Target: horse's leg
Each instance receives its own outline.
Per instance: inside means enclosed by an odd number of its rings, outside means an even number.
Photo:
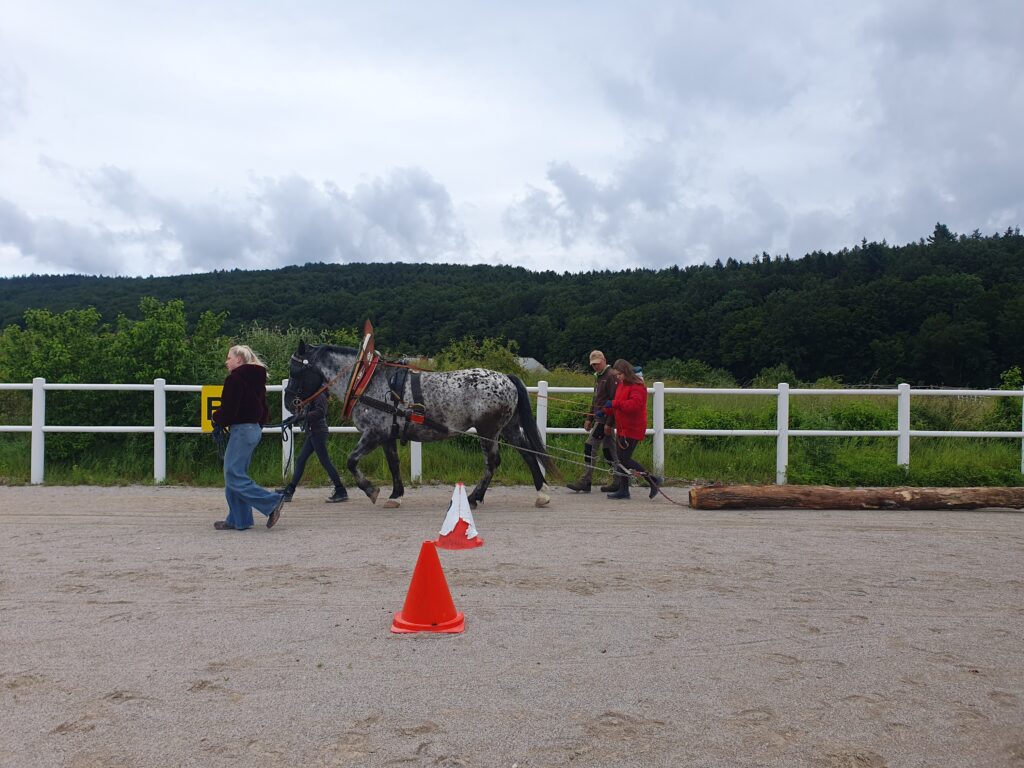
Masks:
[[[355,478],[357,486],[362,490],[372,502],[376,503],[379,493],[379,488],[375,486],[365,476],[359,468],[358,463],[363,456],[370,452],[380,444],[379,438],[371,432],[367,431],[362,433],[356,446],[347,458],[347,467]]]
[[[500,454],[497,436],[480,435],[480,443],[485,459],[485,473],[468,497],[471,509],[475,509],[479,503],[483,503],[484,497],[494,473],[500,464]]]
[[[392,478],[393,484],[393,488],[391,496],[384,505],[387,508],[396,508],[400,506],[402,498],[404,495],[404,486],[402,482],[399,457],[395,438],[390,438],[383,441],[382,446]]]
[[[512,425],[506,428],[503,433],[505,440],[516,448],[529,468],[538,494],[534,504],[538,507],[543,507],[550,503],[549,490],[539,461],[531,449],[517,426]]]

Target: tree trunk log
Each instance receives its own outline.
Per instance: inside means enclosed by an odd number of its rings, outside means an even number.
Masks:
[[[915,487],[881,487],[843,488],[827,486],[755,485],[693,487],[689,492],[690,507],[697,509],[756,509],[779,508],[810,509],[887,509],[958,510],[987,508],[1024,509],[1024,487],[961,487],[957,488]]]

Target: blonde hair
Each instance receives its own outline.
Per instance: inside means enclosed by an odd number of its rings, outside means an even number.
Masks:
[[[229,351],[229,355],[241,358],[245,364],[254,364],[266,368],[265,362],[247,345],[233,345]]]

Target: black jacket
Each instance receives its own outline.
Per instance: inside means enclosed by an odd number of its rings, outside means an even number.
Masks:
[[[328,435],[328,429],[327,417],[328,409],[328,396],[327,392],[323,392],[308,405],[305,412],[306,418],[305,429],[311,433],[321,435]]]

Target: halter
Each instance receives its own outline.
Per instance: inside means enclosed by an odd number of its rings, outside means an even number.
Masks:
[[[327,381],[318,389],[306,398],[294,403],[295,413],[301,413],[312,402],[323,393],[328,390],[340,377],[342,373],[340,370],[331,380]],[[302,366],[306,369],[310,369],[310,364],[308,358],[301,358],[293,354],[290,359],[290,362],[296,363]],[[323,375],[317,372],[317,375],[324,379]]]

